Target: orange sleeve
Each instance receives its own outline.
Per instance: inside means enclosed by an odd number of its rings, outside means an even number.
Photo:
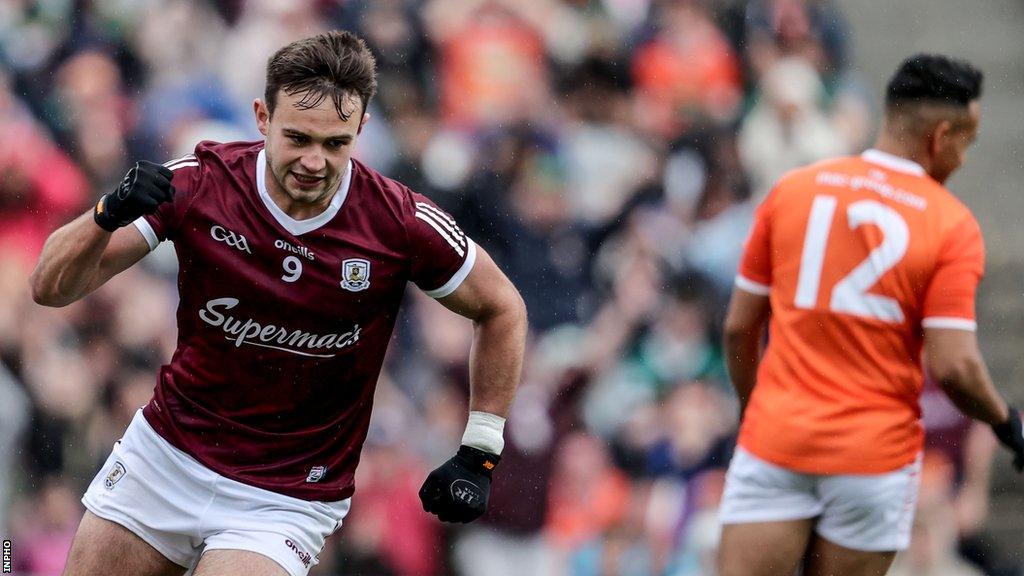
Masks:
[[[770,221],[770,204],[774,194],[768,194],[756,210],[751,230],[745,244],[735,284],[746,291],[760,295],[768,295],[772,278],[769,225]]]
[[[977,287],[984,273],[984,243],[979,225],[973,217],[969,216],[948,231],[933,275],[924,298],[922,326],[926,328],[948,328],[975,329],[975,299]]]

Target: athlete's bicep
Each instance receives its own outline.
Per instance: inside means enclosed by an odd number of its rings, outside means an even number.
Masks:
[[[768,318],[770,310],[770,300],[766,294],[736,286],[733,291],[729,305],[724,325],[724,331],[727,335],[754,334],[760,338],[760,330]]]
[[[477,321],[502,312],[522,307],[522,301],[516,288],[484,250],[478,246],[475,260],[469,273],[459,286],[448,295],[438,298],[439,302],[451,310],[472,320]]]

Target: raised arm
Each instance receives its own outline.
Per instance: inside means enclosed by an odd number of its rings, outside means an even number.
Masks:
[[[55,231],[47,240],[30,279],[31,289],[34,301],[41,305],[60,307],[76,301],[93,291],[115,275],[128,268],[148,253],[149,245],[135,226],[120,228],[112,233],[101,228],[96,224],[91,210]]]
[[[64,306],[78,300],[139,260],[149,251],[148,243],[137,229],[128,225],[141,215],[153,213],[159,205],[172,199],[174,190],[170,183],[172,172],[159,164],[143,161],[131,168],[115,192],[103,196],[93,209],[57,230],[47,239],[30,281],[33,298],[37,303],[48,306]]]

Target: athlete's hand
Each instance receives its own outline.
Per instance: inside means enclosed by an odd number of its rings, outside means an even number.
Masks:
[[[1012,452],[1014,453],[1014,459],[1013,464],[1018,472],[1024,472],[1024,434],[1022,434],[1022,425],[1020,413],[1017,409],[1011,406],[1009,409],[1009,417],[1005,422],[993,426],[992,428],[1000,442]]]
[[[499,456],[463,445],[455,456],[429,474],[419,492],[419,496],[425,511],[435,514],[441,521],[467,523],[477,519],[485,513],[489,497],[492,471],[500,460]]]
[[[158,206],[173,199],[174,189],[171,183],[173,172],[162,165],[146,161],[138,161],[126,174],[116,190],[103,196],[94,208],[94,218],[97,224],[104,229],[111,232],[132,222],[140,216],[154,213]]]

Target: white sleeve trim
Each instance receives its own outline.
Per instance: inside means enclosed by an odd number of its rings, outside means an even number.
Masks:
[[[425,294],[433,298],[441,298],[449,295],[457,289],[468,276],[472,269],[476,258],[476,244],[470,239],[466,237],[467,245],[467,254],[463,263],[459,269],[445,284],[438,288],[431,290],[424,290]]]
[[[968,319],[955,317],[929,317],[923,319],[921,323],[922,327],[927,328],[954,329],[970,331],[976,331],[977,327],[976,321]]]
[[[741,275],[737,275],[735,279],[735,285],[745,291],[756,295],[765,296],[770,296],[770,286],[753,281]]]
[[[160,241],[155,232],[145,217],[138,217],[133,223],[135,226],[142,234],[148,243],[150,251],[154,250],[160,243]]]

